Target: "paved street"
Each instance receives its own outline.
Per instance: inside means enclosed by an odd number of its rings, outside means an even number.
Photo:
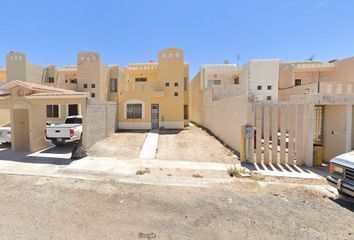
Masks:
[[[141,184],[123,184],[110,180],[95,181],[61,178],[54,178],[31,176],[16,176],[0,175],[0,239],[75,239],[80,240],[113,239],[140,239],[138,233],[155,233],[157,239],[302,239],[354,239],[354,217],[353,208],[341,200],[331,200],[320,189],[284,184],[262,186],[254,182],[235,182],[231,184],[216,185],[212,188],[161,186]]]
[[[0,218],[0,239],[101,239],[139,239],[139,233],[151,233],[156,235],[156,239],[354,239],[354,214],[353,203],[344,198],[338,198],[336,190],[328,186],[324,178],[308,170],[296,170],[278,173],[273,171],[265,171],[263,166],[253,166],[266,176],[254,178],[232,178],[227,173],[227,168],[233,165],[227,159],[239,164],[230,151],[208,134],[203,141],[215,144],[210,149],[214,156],[203,161],[203,155],[191,155],[196,161],[183,159],[175,160],[183,150],[187,154],[192,149],[183,149],[183,144],[167,159],[161,159],[167,153],[163,149],[174,142],[188,141],[197,134],[205,134],[199,129],[193,129],[180,136],[168,136],[167,143],[165,137],[159,138],[158,151],[154,159],[137,158],[148,133],[142,132],[118,134],[97,144],[88,157],[74,161],[70,160],[71,145],[60,148],[54,147],[32,154],[24,152],[12,152],[9,145],[0,145],[0,214],[5,217]],[[100,147],[107,143],[111,150],[105,156],[100,156]],[[121,145],[120,138],[127,146],[121,149],[113,144]],[[134,150],[132,155],[128,154],[129,142]],[[140,139],[137,141],[129,141],[129,139]]]

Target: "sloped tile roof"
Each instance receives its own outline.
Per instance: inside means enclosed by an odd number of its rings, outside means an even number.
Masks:
[[[42,97],[49,96],[88,96],[88,92],[79,92],[71,90],[53,87],[31,82],[27,82],[19,80],[15,80],[1,87],[2,88],[6,88],[14,85],[18,85],[23,86],[23,87],[33,91],[33,92],[27,95],[28,96],[44,96]]]

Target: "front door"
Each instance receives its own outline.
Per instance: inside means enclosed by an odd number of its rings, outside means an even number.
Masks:
[[[157,104],[152,104],[151,107],[151,117],[152,129],[158,129],[159,127],[159,105]]]
[[[30,139],[29,130],[29,111],[26,109],[13,109],[13,120],[12,118],[13,123],[12,136],[13,150],[17,151],[18,150],[29,150],[30,148],[30,142],[29,137]]]

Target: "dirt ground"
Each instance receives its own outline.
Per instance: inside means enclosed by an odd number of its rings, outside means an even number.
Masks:
[[[139,154],[143,145],[147,135],[147,131],[131,131],[129,132],[122,132],[116,133],[105,139],[95,144],[89,148],[88,153],[89,156],[100,157],[114,157],[120,159],[135,159],[139,157]]]
[[[254,183],[238,183],[210,188],[188,188],[146,185],[122,184],[110,181],[104,182],[86,181],[56,178],[2,175],[0,179],[0,239],[75,239],[79,240],[102,239],[139,239],[139,233],[155,233],[157,239],[354,239],[354,209],[342,202],[332,200],[315,191],[297,187],[261,187]]]
[[[168,160],[177,160],[201,162],[237,163],[235,155],[212,136],[202,129],[198,127],[192,125],[182,130],[160,130],[159,140],[158,142],[157,159]]]

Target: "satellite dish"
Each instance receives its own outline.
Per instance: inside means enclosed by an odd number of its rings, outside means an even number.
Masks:
[[[313,61],[315,59],[315,55],[311,55],[311,56],[306,59],[306,60],[311,61]]]

